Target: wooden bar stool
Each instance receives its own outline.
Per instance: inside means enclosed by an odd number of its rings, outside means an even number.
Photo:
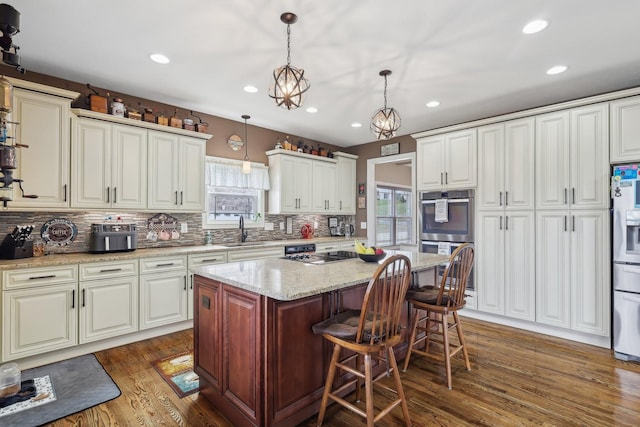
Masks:
[[[403,373],[407,369],[411,354],[416,353],[437,360],[441,360],[441,358],[429,352],[429,345],[431,341],[441,343],[443,347],[448,389],[452,389],[451,370],[451,358],[462,350],[467,371],[471,369],[463,332],[457,311],[465,306],[464,295],[467,281],[471,272],[474,260],[474,250],[473,245],[467,243],[460,246],[452,253],[438,288],[412,289],[407,292],[406,299],[413,305],[412,314],[411,336],[409,340],[410,346],[404,361]],[[457,346],[450,343],[448,331],[455,327],[459,342]],[[415,347],[425,340],[425,347],[424,351]],[[417,338],[417,331],[422,331],[426,334]],[[449,313],[453,318],[453,322],[449,322]],[[424,327],[418,325],[423,322],[427,322]]]
[[[313,331],[333,343],[334,347],[322,399],[317,425],[321,427],[329,398],[365,418],[369,427],[386,415],[396,406],[401,405],[406,426],[411,426],[407,403],[402,387],[393,348],[401,340],[400,323],[402,307],[410,281],[410,260],[405,255],[395,255],[387,258],[378,268],[369,282],[360,310],[348,310],[313,326]],[[374,384],[396,394],[397,398],[386,406],[376,415],[374,411],[373,394]],[[355,383],[355,400],[359,403],[362,381],[365,387],[365,410],[342,398],[340,394]],[[335,390],[331,390],[338,369],[351,373],[356,378],[345,383]],[[374,379],[372,373],[372,359],[382,361],[388,368]],[[382,384],[375,384],[380,379],[388,375],[393,374],[395,390]],[[340,360],[341,349],[351,350],[354,354]],[[356,358],[355,368],[348,363]],[[362,359],[364,359],[364,369],[361,370]]]

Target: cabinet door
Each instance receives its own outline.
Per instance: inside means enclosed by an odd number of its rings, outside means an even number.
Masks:
[[[599,104],[571,110],[571,209],[605,209],[609,207],[610,197],[609,165],[608,156],[608,104]]]
[[[636,96],[614,101],[609,104],[610,108],[611,137],[610,146],[610,159],[611,163],[636,162],[640,160],[640,96]]]
[[[221,299],[222,287],[219,282],[196,276],[195,293],[194,350],[194,371],[205,378],[217,393],[221,393],[222,381],[222,341],[221,310],[222,304]]]
[[[536,209],[567,209],[569,205],[570,177],[570,116],[568,111],[561,111],[536,117]]]
[[[111,179],[112,165],[111,124],[102,121],[78,118],[73,118],[73,125],[74,137],[72,143],[71,161],[72,165],[71,172],[73,185],[71,189],[71,207],[84,208],[107,208],[111,206]]]
[[[187,272],[169,272],[154,274],[140,275],[140,330],[187,320],[188,315],[187,310],[188,285],[187,287]]]
[[[70,139],[70,119],[69,115],[70,99],[14,88],[12,120],[20,125],[9,125],[9,132],[13,128],[16,143],[27,144],[29,148],[17,148],[17,166],[15,177],[25,180],[22,184],[26,194],[30,195],[34,194],[39,197],[35,199],[23,198],[17,184],[14,184],[12,207],[32,207],[65,208],[69,207],[69,161]]]
[[[112,155],[113,163],[112,167],[111,200],[113,207],[128,209],[146,209],[147,197],[147,130],[123,125],[113,125],[113,134]]]
[[[572,212],[571,221],[571,328],[582,332],[604,336],[608,336],[610,332],[610,294],[609,221],[609,213],[605,210]]]
[[[571,307],[570,290],[571,286],[570,277],[570,249],[569,212],[557,210],[536,211],[536,322],[566,328],[570,328],[570,313]]]
[[[314,161],[312,165],[313,198],[312,207],[313,213],[334,213],[338,211],[337,202],[337,167],[335,163],[320,161]]]
[[[482,126],[478,128],[478,189],[476,194],[476,198],[479,209],[502,209],[504,204],[504,171],[505,167],[504,162],[504,123]]]
[[[505,288],[505,316],[534,321],[535,317],[535,228],[534,211],[511,211],[505,213],[505,242],[504,246],[505,266],[504,284]]]
[[[311,212],[312,208],[311,200],[312,198],[312,164],[311,160],[303,158],[285,155],[281,155],[280,164],[281,206],[281,212],[288,213]]]
[[[465,188],[476,187],[477,183],[477,151],[476,128],[445,134],[443,151],[445,151],[444,182],[445,187],[450,189],[457,188]]]
[[[476,254],[477,276],[477,287],[478,311],[481,311],[504,315],[504,272],[505,268],[504,261],[504,220],[502,212],[482,212],[478,215],[477,224]]]
[[[204,175],[205,167],[205,156],[206,142],[202,140],[193,138],[180,137],[179,144],[180,159],[179,168],[180,177],[179,202],[179,210],[204,211],[205,189],[205,179]]]
[[[84,282],[80,282],[80,303],[79,340],[80,344],[138,331],[138,276],[130,276]]]
[[[77,284],[56,285],[19,290],[2,292],[2,360],[8,361],[77,345]]]
[[[444,138],[443,134],[431,137],[423,138],[417,140],[417,184],[418,190],[424,190],[441,189],[444,184],[444,155],[443,150]]]
[[[336,184],[337,188],[338,200],[337,212],[344,215],[355,215],[356,211],[356,161],[357,160],[338,156],[338,161],[337,166],[338,170],[337,174],[338,178]]]
[[[535,127],[533,118],[505,122],[505,172],[504,176],[505,182],[504,206],[507,210],[514,209],[519,210],[534,209],[534,172],[535,140],[534,135]]]
[[[162,132],[148,131],[148,200],[147,204],[148,208],[152,210],[156,209],[175,210],[178,208],[178,182],[179,178],[178,161],[179,152],[178,147],[178,136]]]

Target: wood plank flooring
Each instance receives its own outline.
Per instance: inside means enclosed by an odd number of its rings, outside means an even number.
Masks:
[[[640,426],[640,364],[616,360],[610,350],[553,338],[471,319],[462,318],[473,370],[466,372],[461,356],[453,361],[453,390],[446,389],[444,367],[414,354],[407,371],[401,375],[414,426]],[[207,400],[196,394],[180,399],[151,367],[151,361],[192,348],[192,331],[184,331],[100,352],[95,354],[123,392],[119,398],[55,422],[52,426],[209,426],[229,427],[233,426],[211,406]],[[349,427],[367,425],[358,416],[333,404],[327,411],[324,425]],[[401,410],[397,408],[377,426],[403,426]],[[316,418],[312,417],[301,425],[306,427],[315,426]]]

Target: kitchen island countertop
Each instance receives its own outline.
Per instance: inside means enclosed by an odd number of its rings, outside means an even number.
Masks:
[[[192,268],[192,272],[203,277],[235,286],[241,289],[282,301],[290,301],[324,293],[368,282],[379,265],[378,263],[369,263],[355,258],[323,264],[311,264],[283,259],[267,259],[244,261]],[[450,258],[445,255],[430,254],[405,251],[388,250],[386,255],[402,254],[408,256],[411,262],[412,272],[416,272],[429,269],[446,262]]]

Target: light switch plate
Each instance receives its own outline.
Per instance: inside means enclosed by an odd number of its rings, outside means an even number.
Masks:
[[[180,232],[183,233],[187,233],[188,231],[188,224],[184,222],[180,224]]]
[[[360,225],[360,229],[365,230],[367,227],[367,223],[365,222],[361,222]]]
[[[267,231],[273,231],[274,229],[274,224],[272,223],[265,223],[264,226],[264,230]]]

